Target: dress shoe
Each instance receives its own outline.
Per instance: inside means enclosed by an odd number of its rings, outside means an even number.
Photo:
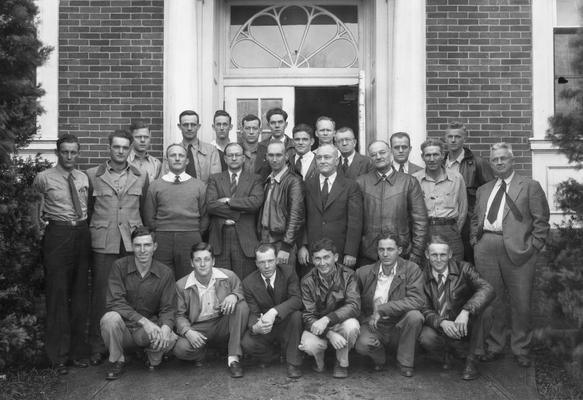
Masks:
[[[86,368],[90,365],[89,364],[88,360],[84,359],[74,359],[70,361],[70,363],[71,365],[77,368]]]
[[[233,361],[229,366],[230,373],[232,378],[239,378],[243,377],[243,370],[239,362],[237,361]]]
[[[287,367],[287,374],[288,378],[295,379],[297,379],[301,377],[302,376],[302,372],[300,368],[291,364],[288,364]]]
[[[532,365],[532,361],[531,360],[528,356],[522,355],[515,355],[515,360],[518,365],[523,368],[528,368]]]
[[[414,373],[414,368],[401,365],[399,365],[399,370],[401,375],[408,378],[413,377]]]
[[[348,367],[339,366],[341,365],[338,363],[336,363],[333,370],[333,376],[334,378],[343,379],[348,377]]]
[[[498,360],[502,358],[503,358],[504,354],[503,353],[493,352],[486,352],[486,354],[480,356],[479,358],[481,362],[490,362]]]
[[[108,368],[106,372],[106,380],[116,380],[123,374],[125,367],[125,363],[120,361],[116,362],[110,362]]]
[[[62,362],[57,362],[59,363],[54,364],[53,368],[54,368],[56,372],[60,375],[67,375],[69,371],[67,366],[66,363]]]
[[[465,366],[462,372],[462,376],[461,376],[463,380],[473,380],[479,377],[479,372],[474,357],[468,357],[466,360]]]
[[[99,353],[93,353],[90,358],[90,364],[93,366],[97,366],[103,363],[104,359],[104,358],[103,354]]]
[[[452,355],[450,352],[446,352],[444,355],[444,361],[443,359],[442,369],[445,370],[450,370],[452,367]]]

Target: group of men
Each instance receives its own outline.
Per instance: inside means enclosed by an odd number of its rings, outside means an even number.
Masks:
[[[142,120],[109,135],[110,159],[84,173],[75,168],[81,145],[74,135],[62,135],[57,142],[57,166],[38,174],[34,186],[41,195],[37,221],[45,231],[43,246],[47,299],[47,355],[59,373],[67,374],[69,366],[99,365],[108,357],[107,379],[117,379],[124,371],[127,347],[145,348],[146,366],[154,371],[167,353],[202,365],[209,344],[227,344],[227,364],[232,377],[242,377],[241,356],[246,354],[264,364],[285,357],[289,378],[301,377],[302,352],[314,357],[314,371],[325,371],[325,351],[330,344],[336,354],[333,377],[347,377],[350,349],[371,358],[374,371],[383,370],[388,347],[397,347],[398,368],[403,376],[413,376],[416,344],[443,357],[443,368],[451,368],[451,354],[464,354],[463,380],[478,377],[476,360],[492,361],[502,356],[506,345],[506,293],[510,301],[511,349],[519,365],[529,367],[530,303],[537,254],[544,246],[548,232],[549,207],[539,183],[514,172],[512,147],[504,142],[492,146],[488,163],[463,146],[468,134],[465,124],[450,122],[442,140],[428,139],[420,146],[424,169],[410,162],[411,140],[406,132],[393,133],[388,142],[378,140],[369,144],[366,157],[357,152],[356,134],[348,127],[337,128],[331,117],[319,117],[314,127],[298,123],[287,137],[287,112],[276,107],[266,113],[270,136],[260,142],[261,119],[251,114],[241,120],[241,141],[228,142],[232,123],[229,113],[219,109],[212,121],[217,140],[208,144],[198,138],[200,123],[197,112],[186,110],[178,116],[183,140],[166,148],[164,163],[149,154],[150,128]],[[86,317],[89,309],[90,360],[86,360]],[[469,349],[458,350],[462,342],[469,342]]]

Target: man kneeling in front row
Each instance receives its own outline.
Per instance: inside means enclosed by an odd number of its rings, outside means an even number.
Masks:
[[[438,235],[430,237],[425,255],[429,262],[430,267],[425,270],[425,278],[424,291],[427,299],[422,311],[426,321],[419,338],[422,347],[433,352],[443,351],[444,360],[443,369],[451,369],[451,351],[455,348],[459,349],[463,341],[469,341],[469,348],[464,369],[462,373],[462,380],[472,380],[477,378],[479,374],[476,365],[476,360],[479,355],[484,354],[484,339],[485,329],[488,325],[489,317],[482,312],[495,299],[495,292],[492,286],[480,276],[472,264],[466,262],[453,260],[453,254],[448,242]]]
[[[153,232],[148,227],[139,227],[131,235],[134,254],[117,260],[113,263],[109,278],[106,296],[106,312],[100,322],[102,339],[109,351],[109,366],[105,379],[112,380],[118,379],[124,370],[125,362],[124,349],[132,347],[145,348],[147,359],[146,366],[153,371],[160,363],[164,354],[172,349],[177,338],[173,331],[176,306],[176,295],[174,273],[167,267],[152,258],[157,246]]]
[[[260,244],[255,252],[257,270],[245,278],[242,283],[246,301],[250,311],[247,331],[241,343],[245,353],[258,359],[261,364],[265,365],[275,358],[279,359],[280,349],[284,352],[287,363],[287,374],[289,378],[298,378],[302,376],[301,368],[302,358],[301,352],[298,348],[302,331],[302,315],[300,311],[302,304],[298,279],[294,270],[277,265],[275,245],[270,244]]]
[[[227,363],[232,377],[238,378],[243,376],[243,371],[239,361],[242,354],[241,339],[247,325],[249,309],[245,301],[240,281],[236,274],[229,270],[214,267],[215,260],[213,254],[212,246],[204,242],[200,242],[192,247],[191,254],[191,263],[194,271],[176,282],[177,300],[176,326],[179,338],[174,349],[176,357],[183,360],[190,360],[201,363],[205,356],[207,344],[211,343],[222,344],[228,341],[228,359]]]

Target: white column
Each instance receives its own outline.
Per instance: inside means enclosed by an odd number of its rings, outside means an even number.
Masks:
[[[389,123],[388,128],[390,134],[399,131],[404,131],[410,134],[412,147],[411,158],[413,162],[420,162],[419,146],[426,139],[426,9],[425,0],[395,0],[394,5],[392,41],[392,47],[389,92]]]
[[[164,138],[164,147],[182,139],[180,132],[177,126],[179,113],[184,110],[189,109],[197,111],[200,106],[199,99],[197,95],[198,87],[199,65],[197,61],[197,50],[199,46],[197,31],[197,0],[173,0],[164,2]]]

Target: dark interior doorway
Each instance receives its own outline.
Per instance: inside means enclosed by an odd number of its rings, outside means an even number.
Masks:
[[[296,124],[305,123],[315,128],[315,123],[318,117],[323,115],[331,117],[336,123],[336,129],[346,126],[352,128],[357,139],[358,137],[358,86],[317,87],[295,87],[295,120]]]

